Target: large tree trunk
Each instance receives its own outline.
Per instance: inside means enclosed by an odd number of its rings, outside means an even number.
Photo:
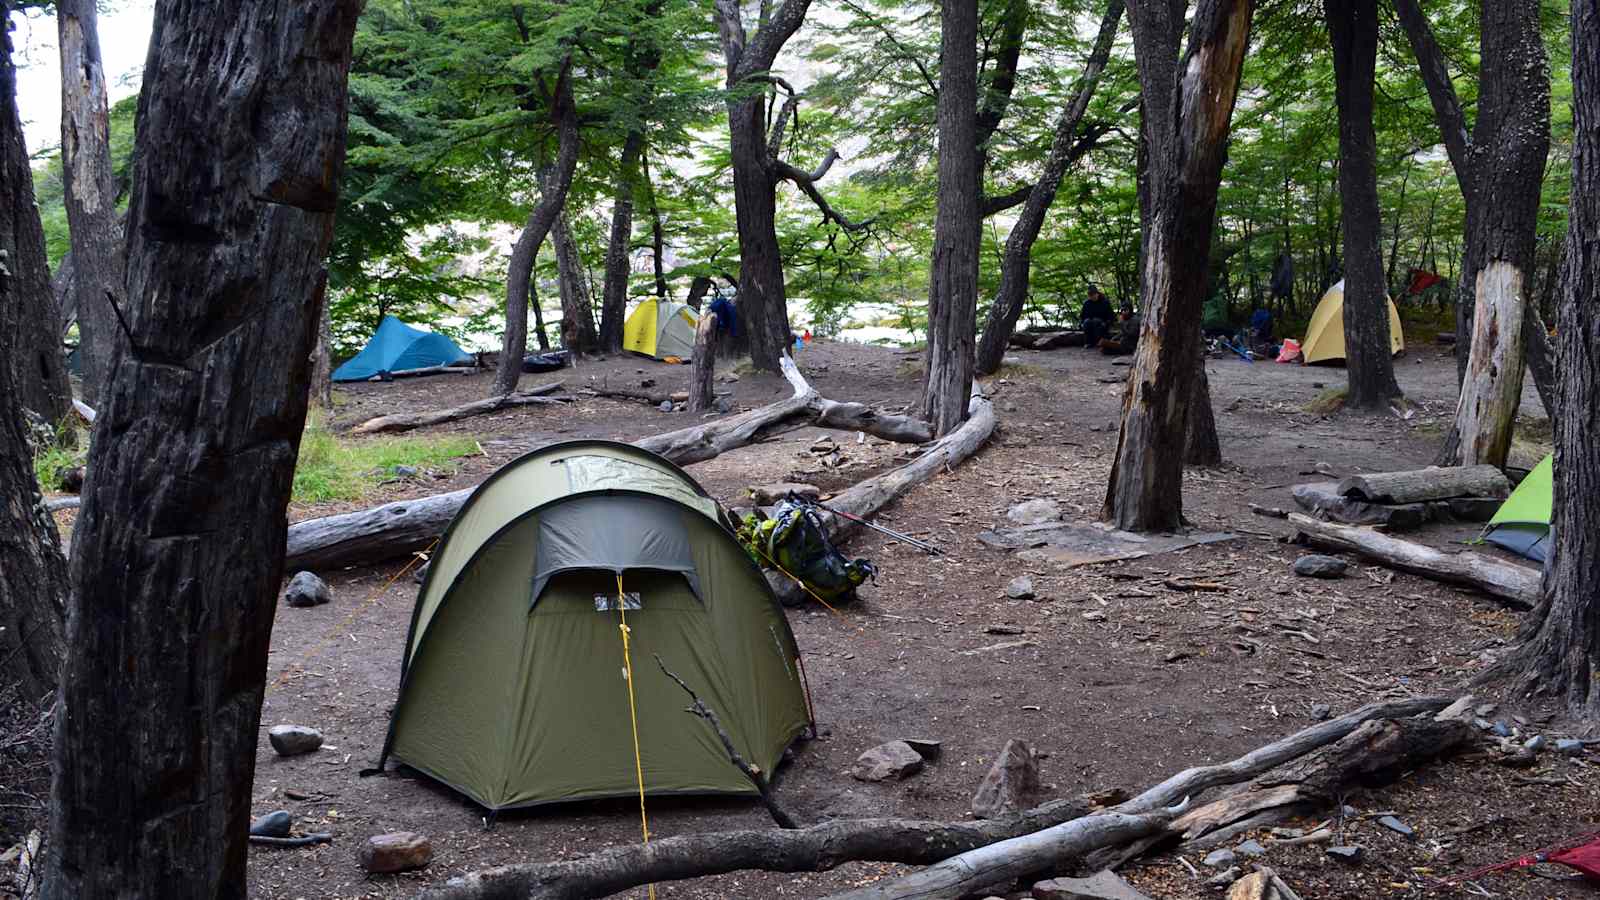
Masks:
[[[74,262],[73,290],[76,295],[80,337],[79,354],[83,398],[92,406],[98,405],[114,339],[115,317],[107,297],[123,297],[123,249],[116,208],[117,189],[110,152],[108,101],[97,29],[95,0],[57,0],[57,14],[62,80],[62,160],[67,214]]]
[[[1457,286],[1457,357],[1461,388],[1455,420],[1438,459],[1444,464],[1505,464],[1521,393],[1524,366],[1523,325],[1533,274],[1538,207],[1549,138],[1549,74],[1539,28],[1537,4],[1482,4],[1480,23],[1481,68],[1477,121],[1470,134],[1443,55],[1417,0],[1395,0],[1396,11],[1417,59],[1467,209],[1461,276]]]
[[[1573,155],[1572,189],[1568,217],[1566,264],[1557,331],[1561,363],[1557,372],[1559,411],[1555,430],[1553,556],[1545,572],[1543,599],[1523,623],[1522,642],[1491,674],[1510,677],[1518,693],[1529,692],[1562,702],[1572,714],[1592,724],[1600,720],[1600,592],[1600,495],[1600,446],[1591,430],[1600,417],[1600,306],[1593,287],[1600,282],[1600,13],[1592,3],[1576,3],[1572,5]]]
[[[631,260],[631,249],[637,173],[644,140],[642,131],[634,130],[627,134],[621,153],[617,177],[613,189],[612,217],[606,255],[599,338],[600,349],[606,352],[621,351]]]
[[[9,28],[0,28],[6,33],[0,36],[0,250],[7,254],[0,262],[6,271],[6,294],[0,308],[0,345],[8,349],[0,363],[9,367],[12,388],[21,407],[53,426],[68,413],[71,394],[61,347],[60,323],[46,260],[43,232],[35,199],[25,138],[16,105],[16,71],[11,58],[12,47]],[[0,2],[0,13],[9,16],[11,2]]]
[[[941,0],[941,55],[938,106],[938,189],[928,304],[928,341],[922,410],[940,436],[957,428],[965,417],[972,387],[976,298],[979,265],[982,185],[977,140],[977,64],[978,0]]]
[[[558,133],[557,158],[541,188],[540,197],[514,246],[508,265],[507,281],[506,322],[502,350],[491,394],[505,395],[516,391],[527,346],[527,318],[534,264],[540,247],[563,208],[575,169],[579,147],[579,127],[571,87],[570,54],[561,64],[552,101],[551,120]]]
[[[778,360],[790,343],[782,259],[776,232],[776,181],[767,166],[765,97],[755,96],[729,103],[732,171],[740,254],[739,286],[736,300],[741,332],[734,340],[747,344],[753,366],[761,370],[778,371]]]
[[[248,824],[268,647],[283,561],[286,508],[307,405],[310,359],[326,287],[324,260],[331,237],[344,150],[346,85],[358,0],[265,4],[227,0],[158,2],[139,107],[123,312],[128,324],[96,423],[71,566],[73,584],[55,735],[56,757],[45,893],[50,898],[245,897]]]
[[[54,691],[63,653],[64,605],[69,592],[68,576],[53,518],[43,507],[31,462],[33,455],[9,369],[0,364],[0,558],[5,561],[0,567],[0,687],[17,686],[22,697],[48,705],[48,695]],[[8,308],[18,302],[11,292],[18,281],[0,266],[0,304]],[[15,354],[9,332],[0,332],[0,359]]]
[[[1125,5],[1123,0],[1109,0],[1094,46],[1086,62],[1075,94],[1058,119],[1051,149],[1037,183],[1032,188],[1020,214],[1008,235],[1001,263],[1000,283],[992,300],[976,353],[976,372],[990,375],[998,370],[1028,294],[1031,251],[1066,170],[1093,145],[1088,135],[1074,141],[1079,124],[1096,89],[1112,48]]]
[[[1194,14],[1189,50],[1179,65],[1178,48],[1184,24],[1181,8],[1160,2],[1129,5],[1143,100],[1142,130],[1149,144],[1144,210],[1141,279],[1144,303],[1142,331],[1123,402],[1123,420],[1104,508],[1105,517],[1119,528],[1132,531],[1172,531],[1182,526],[1182,479],[1193,378],[1200,359],[1199,336],[1217,194],[1237,89],[1250,33],[1253,0],[1202,0]]]
[[[552,234],[552,244],[557,255],[558,277],[563,319],[562,334],[564,339],[563,348],[577,353],[590,352],[600,349],[593,313],[592,286],[564,211],[556,220]],[[569,334],[571,338],[570,346],[565,339]]]
[[[1375,133],[1373,123],[1375,65],[1378,39],[1377,0],[1324,0],[1334,59],[1336,97],[1338,108],[1340,160],[1339,180],[1343,221],[1345,268],[1345,300],[1343,310],[1348,388],[1346,406],[1358,409],[1385,409],[1401,392],[1394,375],[1386,283],[1380,240],[1380,210],[1377,186]]]

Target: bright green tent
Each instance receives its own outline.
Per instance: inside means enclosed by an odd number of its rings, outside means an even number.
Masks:
[[[384,754],[460,791],[490,811],[638,792],[631,707],[635,710],[644,788],[648,794],[755,794],[706,722],[685,712],[687,695],[661,671],[663,664],[687,683],[718,715],[741,755],[766,772],[773,771],[786,748],[811,724],[797,646],[785,616],[765,580],[731,532],[725,512],[678,466],[629,444],[579,440],[543,447],[508,464],[475,490],[444,534],[417,599]],[[626,616],[634,693],[630,703],[621,627]]]
[[[1546,456],[1528,475],[1503,503],[1486,528],[1484,540],[1541,563],[1546,561],[1550,541],[1553,504],[1553,456]]]

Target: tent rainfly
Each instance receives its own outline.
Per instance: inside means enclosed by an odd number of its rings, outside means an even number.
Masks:
[[[633,446],[602,441],[576,441],[549,445],[510,462],[473,492],[441,539],[418,597],[403,655],[401,683],[380,766],[392,757],[493,810],[634,794],[638,787],[631,707],[637,711],[638,761],[648,794],[755,794],[755,788],[731,763],[712,727],[684,711],[685,695],[658,667],[657,658],[715,709],[743,757],[772,773],[786,748],[811,724],[797,645],[777,599],[733,534],[726,514],[693,479],[671,462]],[[623,620],[631,649],[624,657]]]
[[[658,359],[676,357],[687,361],[692,357],[698,320],[696,312],[685,304],[666,302],[653,298],[643,301],[626,319],[624,325],[623,349]]]
[[[1327,290],[1319,302],[1310,320],[1302,346],[1302,360],[1308,364],[1345,360],[1346,354],[1343,316],[1345,283],[1342,279]],[[1392,353],[1398,356],[1404,349],[1404,339],[1401,321],[1395,303],[1390,298],[1387,302],[1389,313],[1389,325]]]
[[[472,362],[473,357],[463,351],[446,336],[412,327],[391,316],[385,315],[367,345],[355,356],[337,368],[330,377],[337,382],[363,381],[386,372],[399,372],[433,366]]]
[[[1487,525],[1483,540],[1540,563],[1546,562],[1552,534],[1553,492],[1553,457],[1547,455],[1528,475],[1508,497]]]

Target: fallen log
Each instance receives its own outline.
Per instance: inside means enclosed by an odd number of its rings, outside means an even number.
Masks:
[[[1050,350],[1063,347],[1084,346],[1084,334],[1080,331],[1062,330],[1064,331],[1030,332],[1014,332],[1008,342],[1010,346],[1023,349],[1041,350]]]
[[[1459,497],[1507,497],[1511,488],[1510,482],[1499,469],[1491,465],[1474,465],[1349,476],[1339,483],[1338,492],[1344,496],[1375,503],[1402,504]]]
[[[570,402],[570,398],[551,398],[546,396],[561,389],[565,385],[563,380],[510,394],[478,400],[445,409],[406,414],[394,414],[372,418],[351,428],[352,434],[367,434],[405,431],[458,420],[507,408],[533,404],[549,404]]]
[[[1537,603],[1541,592],[1541,573],[1533,569],[1495,560],[1485,555],[1468,552],[1451,554],[1417,543],[1385,535],[1369,529],[1324,522],[1299,514],[1290,514],[1289,523],[1298,529],[1296,541],[1302,544],[1339,551],[1355,553],[1389,567],[1439,581],[1471,587],[1506,601],[1517,608],[1530,609]]]
[[[366,379],[369,382],[380,382],[396,378],[424,376],[433,374],[454,373],[465,375],[470,375],[479,371],[475,362],[471,364],[460,365],[456,364],[442,364],[376,374]]]
[[[378,562],[427,547],[440,535],[474,490],[469,488],[445,494],[396,502],[344,514],[308,520],[289,526],[286,568],[314,570]],[[782,364],[795,393],[791,396],[742,414],[719,418],[690,427],[633,441],[634,445],[660,455],[682,466],[702,461],[753,442],[783,424],[799,418],[828,423],[826,427],[850,428],[895,441],[927,440],[932,434],[925,423],[903,416],[882,414],[861,405],[823,399],[802,377],[791,361],[784,357]],[[987,409],[992,432],[993,409]]]
[[[419,894],[419,900],[561,900],[606,896],[645,884],[686,879],[750,869],[784,872],[824,872],[846,862],[864,860],[910,864],[930,864],[971,849],[1082,817],[1088,809],[1081,801],[1056,801],[1007,818],[966,823],[949,823],[884,818],[833,821],[798,829],[750,830],[684,835],[617,847],[575,859],[546,863],[499,866],[455,878]]]

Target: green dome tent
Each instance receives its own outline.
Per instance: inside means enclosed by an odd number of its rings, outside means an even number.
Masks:
[[[1541,563],[1546,561],[1550,544],[1553,503],[1553,457],[1547,455],[1523,480],[1504,502],[1486,527],[1484,540]]]
[[[637,711],[639,758],[646,794],[755,794],[754,786],[733,766],[712,727],[684,711],[686,694],[661,671],[657,657],[716,711],[738,750],[752,763],[771,773],[786,749],[811,723],[796,643],[778,601],[730,529],[720,506],[676,465],[634,446],[601,441],[575,441],[546,446],[508,464],[473,492],[441,539],[417,599],[403,658],[401,684],[380,766],[391,756],[493,810],[637,793],[638,786],[630,703]],[[624,615],[629,633],[632,698],[620,629]]]

